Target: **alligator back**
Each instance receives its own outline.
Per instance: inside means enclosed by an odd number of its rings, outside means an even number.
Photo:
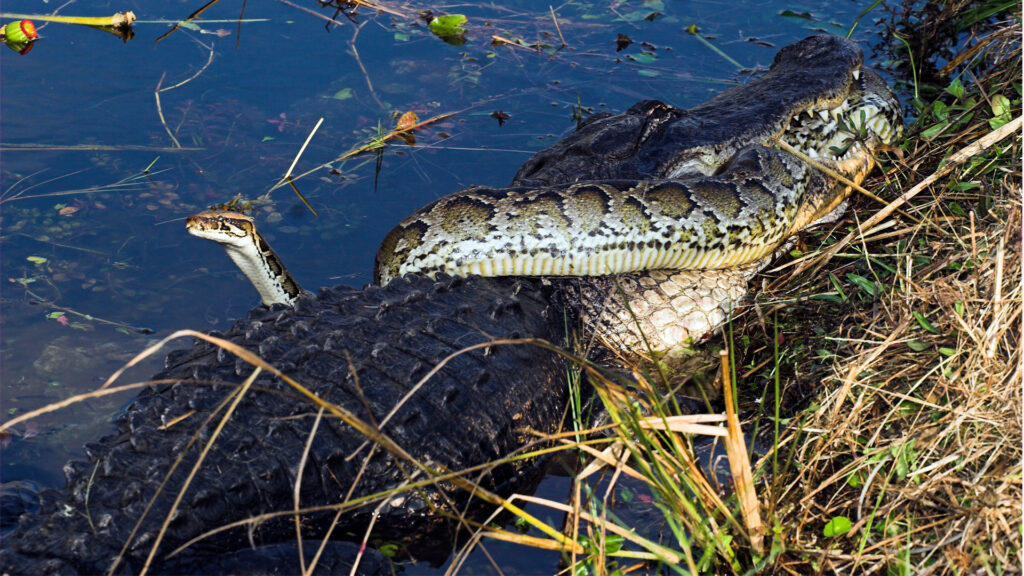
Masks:
[[[303,296],[293,308],[256,309],[222,336],[256,353],[317,394],[369,422],[380,423],[406,393],[444,358],[468,346],[504,338],[538,337],[553,341],[561,336],[561,317],[549,310],[547,293],[540,283],[513,279],[442,279],[408,278],[381,287],[324,289],[316,296]],[[167,357],[167,370],[156,377],[174,382],[155,385],[141,393],[118,420],[117,433],[87,447],[88,461],[66,464],[67,488],[45,493],[42,513],[23,516],[16,532],[5,538],[0,553],[0,573],[98,573],[107,571],[175,459],[185,457],[133,537],[117,573],[138,573],[199,451],[216,426],[222,411],[213,416],[233,388],[213,382],[242,383],[252,367],[205,341]],[[264,513],[291,509],[295,477],[318,410],[277,378],[263,373],[220,434],[179,507],[156,554],[156,573],[201,567],[206,573],[236,569],[239,553],[255,545],[275,550],[254,563],[267,573],[269,557],[295,558],[279,549],[295,541],[295,526],[288,516],[261,523],[251,530],[235,528],[208,538],[173,560],[164,559],[171,550],[212,528]],[[408,400],[381,430],[410,454],[432,466],[458,470],[507,456],[527,443],[527,428],[552,432],[558,425],[566,396],[564,373],[555,354],[531,344],[486,347],[454,357]],[[363,447],[364,437],[336,418],[327,415],[315,435],[301,481],[301,506],[308,507],[342,502],[351,489],[353,499],[399,485],[415,468],[378,448]],[[437,520],[424,499],[440,504],[445,498],[435,486],[418,495],[406,493],[386,504],[376,525],[384,531],[430,528]],[[376,503],[344,515],[335,529],[335,538],[359,536]],[[520,475],[523,465],[517,464],[470,476],[486,486],[497,486]],[[307,515],[303,523],[307,543],[323,533],[334,513]],[[447,493],[456,504],[466,497],[453,489]],[[281,570],[294,573],[299,568],[292,563]],[[191,442],[198,429],[202,441]]]

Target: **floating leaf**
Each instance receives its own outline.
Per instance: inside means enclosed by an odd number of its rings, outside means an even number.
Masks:
[[[628,58],[641,64],[649,64],[653,63],[657,60],[657,56],[653,53],[648,51],[643,51],[639,53],[634,55],[627,55]]]
[[[452,14],[433,18],[429,24],[429,29],[436,35],[449,43],[456,43],[460,44],[465,41],[462,37],[466,30],[462,27],[467,21],[467,16],[460,14]]]
[[[40,265],[46,263],[47,259],[43,257],[35,256],[30,256],[25,259],[33,264]]]
[[[338,91],[331,95],[331,99],[341,100],[345,100],[349,99],[353,97],[352,88],[345,88]]]
[[[785,9],[780,12],[781,16],[798,18],[802,19],[811,20],[815,20],[811,13],[807,12],[797,12],[789,9]]]
[[[940,334],[939,330],[935,328],[925,316],[919,312],[915,311],[914,310],[913,315],[917,321],[920,326],[927,331],[936,334]]]
[[[848,517],[842,516],[836,516],[827,523],[824,528],[824,536],[829,538],[848,533],[852,529],[852,525]]]
[[[655,70],[645,69],[638,70],[638,74],[647,77],[656,77],[661,75],[660,71]]]
[[[410,129],[420,122],[418,116],[414,111],[408,111],[400,116],[395,129],[397,131],[404,131]]]
[[[81,209],[75,206],[65,206],[58,211],[59,215],[64,216],[70,215],[75,213]]]

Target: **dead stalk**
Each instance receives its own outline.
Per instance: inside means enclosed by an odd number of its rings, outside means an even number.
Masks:
[[[742,515],[749,537],[752,548],[757,555],[763,555],[763,538],[764,530],[760,515],[746,444],[738,416],[735,412],[728,350],[720,351],[722,382],[728,433],[725,444],[736,493],[740,506]]]

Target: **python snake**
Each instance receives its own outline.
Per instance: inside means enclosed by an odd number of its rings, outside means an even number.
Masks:
[[[471,187],[446,196],[414,212],[387,235],[376,255],[374,277],[380,285],[404,274],[587,276],[585,281],[567,284],[565,290],[590,327],[615,349],[649,349],[660,361],[686,354],[692,342],[708,336],[744,296],[748,279],[768,262],[792,235],[830,216],[852,191],[794,156],[770,147],[783,141],[858,184],[873,167],[876,147],[895,144],[903,134],[900,104],[882,79],[872,70],[862,67],[860,50],[844,38],[816,35],[781,50],[769,73],[687,112],[653,102],[661,116],[639,128],[628,114],[598,120],[525,163],[516,181],[542,184],[507,188]],[[292,301],[301,291],[245,215],[233,213],[204,213],[189,218],[189,232],[221,242],[261,293],[264,304]],[[570,181],[560,166],[581,157],[585,164],[576,173],[586,181]],[[600,151],[628,149],[626,156]],[[747,111],[724,110],[739,105],[748,106]],[[595,176],[627,179],[590,180]]]

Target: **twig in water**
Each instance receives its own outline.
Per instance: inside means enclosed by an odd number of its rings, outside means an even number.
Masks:
[[[703,44],[714,52],[733,65],[738,69],[743,69],[744,67],[738,62],[729,56],[719,48],[707,40],[699,31],[695,23],[686,28],[686,30],[690,34],[699,40]]]
[[[343,160],[359,154],[366,151],[378,149],[389,140],[412,131],[454,115],[454,111],[435,116],[429,119],[403,129],[397,129],[382,135],[366,144],[349,151],[335,159],[335,161]]]
[[[166,76],[166,72],[163,73],[154,92],[158,115],[163,126],[174,144],[174,148],[182,148],[180,143],[167,125],[162,109],[160,97],[160,93],[172,90],[180,87],[190,82],[199,76],[211,65],[214,54],[213,45],[207,46],[200,42],[199,44],[209,49],[209,53],[207,62],[191,76],[184,80],[166,88],[162,87],[162,82]]]
[[[289,183],[303,178],[325,167],[330,167],[332,163],[342,161],[358,155],[367,151],[381,149],[387,141],[420,128],[449,117],[455,114],[455,112],[450,112],[435,116],[429,119],[408,127],[401,129],[397,129],[374,138],[368,143],[353,149],[335,158],[329,162],[316,167],[294,176],[288,180]],[[269,189],[266,194],[269,194],[285,184],[281,182]]]
[[[181,148],[181,145],[169,128],[162,111],[162,107],[160,99],[161,85],[166,75],[166,71],[162,75],[154,92],[155,101],[158,114],[160,121],[171,139],[175,148]]]
[[[111,145],[87,144],[50,145],[26,143],[22,144],[16,143],[0,144],[0,152],[56,151],[141,151],[164,152],[197,151],[205,149],[201,147],[170,147],[135,145]]]
[[[342,23],[334,19],[292,2],[288,0],[278,0],[284,4],[309,14],[313,16],[327,21],[341,27]],[[383,12],[403,18],[410,18],[407,14],[390,9],[377,4],[370,3],[364,0],[352,0],[354,4]]]
[[[366,22],[365,21],[355,28],[351,42],[351,52],[364,76],[366,82],[371,95],[383,111],[388,109],[377,96],[367,71],[360,59],[356,46],[356,42],[359,32]]]
[[[491,35],[492,40],[491,44],[495,46],[504,45],[525,49],[539,53],[543,52],[538,44],[528,45],[497,35]]]
[[[554,12],[553,7],[549,4],[549,9],[561,43],[560,48],[565,48],[567,45]]]
[[[52,301],[45,298],[37,294],[30,289],[24,284],[20,284],[26,293],[40,303],[62,312],[83,318],[85,320],[113,326],[141,334],[152,334],[153,330],[148,328],[135,326],[122,322],[112,320],[108,320],[88,314],[80,312],[68,307],[58,305]]]
[[[310,9],[296,4],[287,0],[278,0],[283,4],[304,12],[313,16],[334,24],[340,27],[344,24],[339,21],[314,11]]]
[[[270,192],[280,187],[283,183],[287,182],[292,188],[299,198],[314,215],[319,216],[316,211],[293,183],[292,173],[297,163],[315,134],[325,119],[321,117],[311,131],[295,157],[293,161],[280,181],[264,194],[264,198],[268,196]]]
[[[318,121],[309,134],[297,154],[292,163],[289,167],[284,176],[284,178],[289,178],[292,174],[292,172],[304,151],[324,120],[321,116]]]
[[[188,22],[197,17],[203,12],[218,2],[220,0],[211,0],[192,13],[180,22],[175,24],[170,30],[156,39],[155,43],[158,43],[180,28],[181,24]]]
[[[13,194],[9,194],[12,189],[24,179],[17,182],[0,195],[0,204],[17,200],[85,194],[123,190],[133,190],[141,187],[141,180],[148,175],[140,173],[130,176],[113,183],[92,186],[87,188],[66,190],[28,195],[25,195],[28,191],[41,186],[85,171],[79,170],[31,185]],[[157,174],[164,171],[162,170],[150,174]]]
[[[161,92],[169,91],[180,87],[195,79],[200,75],[211,65],[214,55],[214,51],[212,45],[208,46],[203,43],[196,41],[202,46],[208,49],[209,53],[207,62],[190,77],[176,84],[160,89]]]

